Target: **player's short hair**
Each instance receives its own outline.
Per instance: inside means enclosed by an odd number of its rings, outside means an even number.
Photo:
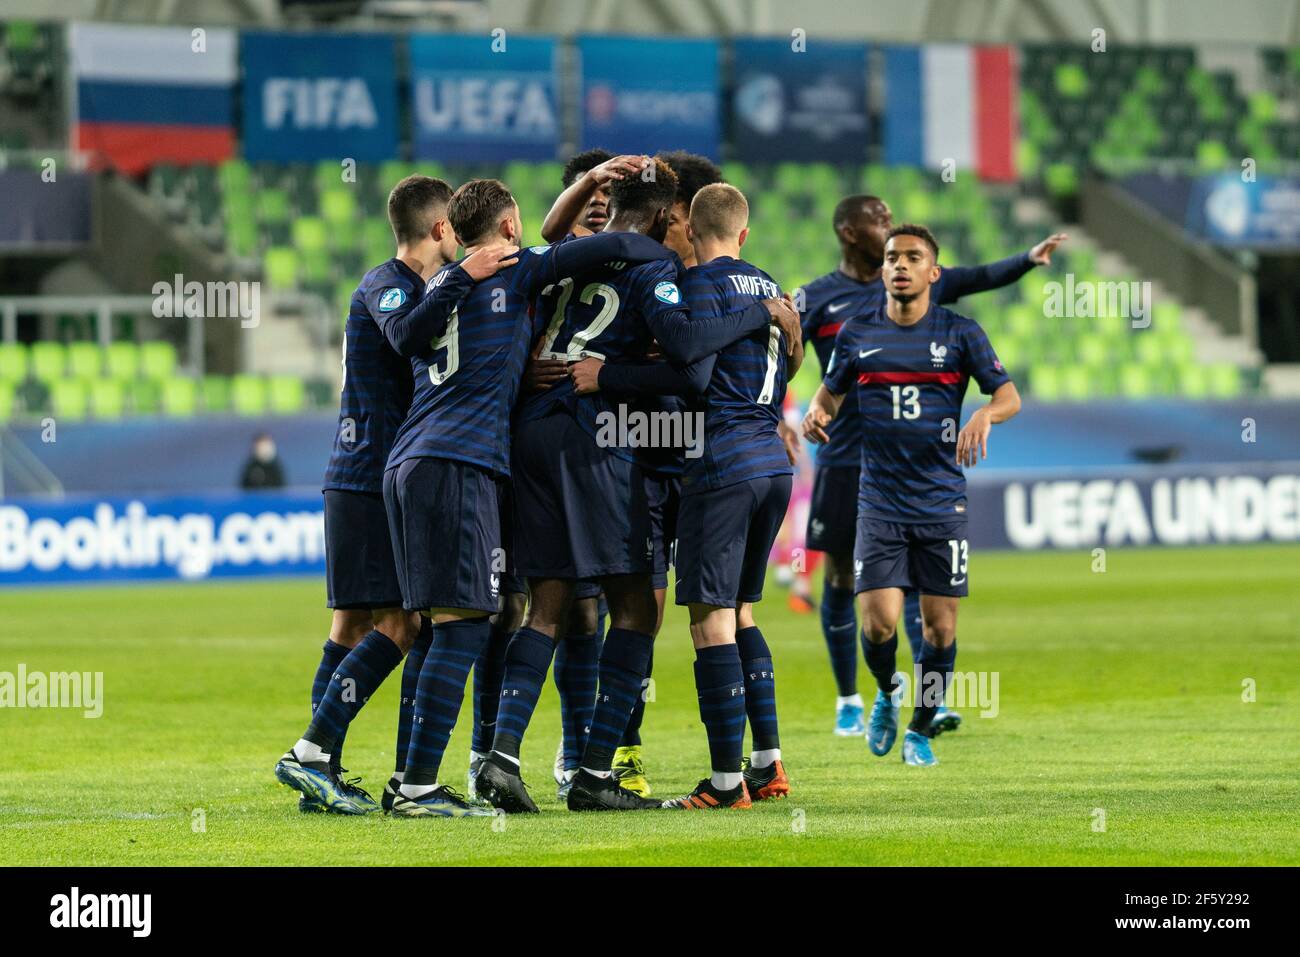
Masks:
[[[656,153],[656,158],[665,161],[677,177],[678,183],[675,201],[683,203],[689,209],[697,193],[705,186],[724,182],[720,168],[706,157],[680,150]]]
[[[423,175],[415,174],[406,177],[397,183],[390,193],[387,202],[388,219],[396,240],[400,243],[417,242],[429,235],[435,222],[439,219],[453,194],[450,186],[443,180]]]
[[[579,177],[602,163],[612,158],[613,154],[606,150],[598,148],[594,148],[579,153],[571,157],[565,165],[562,174],[562,184],[566,188],[572,185]]]
[[[472,244],[491,230],[499,220],[502,213],[511,208],[515,201],[510,189],[501,180],[491,179],[470,180],[454,192],[448,206],[448,216],[455,234],[464,245]]]
[[[871,194],[855,194],[843,198],[837,203],[833,215],[833,228],[837,231],[866,206],[872,203],[884,203],[879,197]]]
[[[749,206],[743,193],[735,187],[724,183],[715,183],[704,186],[697,192],[690,206],[690,226],[696,235],[707,238],[726,239],[736,237],[748,224]]]
[[[628,176],[610,183],[610,206],[618,212],[651,215],[657,211],[671,206],[674,201],[678,186],[678,180],[672,169],[661,159],[655,158],[651,167],[647,167],[641,174]]]
[[[924,225],[905,223],[894,226],[888,233],[886,241],[900,235],[912,236],[922,239],[931,249],[936,263],[939,255],[939,244],[931,231]]]

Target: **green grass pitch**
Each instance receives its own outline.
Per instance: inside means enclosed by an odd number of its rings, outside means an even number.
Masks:
[[[758,804],[749,812],[571,815],[556,803],[549,769],[559,732],[555,690],[549,683],[524,747],[525,775],[544,813],[534,818],[435,820],[354,819],[298,814],[294,794],[274,781],[271,767],[307,721],[309,682],[328,623],[320,581],[277,581],[0,592],[0,671],[103,671],[104,715],[94,720],[66,710],[0,710],[0,863],[105,865],[622,864],[1295,864],[1300,772],[1299,546],[1175,550],[1111,550],[1105,573],[1093,573],[1089,553],[979,555],[972,562],[973,595],[961,608],[958,669],[999,673],[999,715],[982,719],[968,706],[962,731],[936,741],[940,767],[918,770],[868,753],[862,740],[831,736],[833,688],[816,614],[794,615],[775,586],[758,611],[775,656],[785,760],[794,786],[790,800]],[[673,607],[658,642],[655,701],[649,705],[643,733],[650,778],[658,796],[684,792],[704,773],[708,751],[697,711],[683,611]],[[396,674],[352,725],[344,760],[377,794],[392,764]],[[469,700],[444,764],[444,780],[464,788]],[[1256,700],[1242,700],[1248,678]]]

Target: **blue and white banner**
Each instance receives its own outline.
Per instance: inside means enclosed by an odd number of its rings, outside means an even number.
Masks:
[[[396,38],[385,34],[312,34],[245,32],[240,37],[243,72],[243,146],[246,159],[283,162],[349,158],[371,162],[395,158],[398,144],[398,116],[395,66]]]
[[[1252,182],[1244,182],[1238,173],[1199,179],[1193,183],[1187,214],[1187,228],[1212,242],[1225,245],[1295,250],[1300,247],[1300,180],[1263,176]]]
[[[1118,546],[1167,546],[1300,541],[1300,463],[1280,463],[1272,465],[1248,465],[1080,470],[1008,471],[971,477],[968,486],[969,537],[973,547],[987,549],[1085,549]]]
[[[795,52],[789,39],[738,39],[733,43],[736,84],[731,106],[733,140],[739,160],[762,162],[785,161],[863,162],[868,141],[866,45],[859,43],[827,43],[811,41],[807,50]]]
[[[491,162],[513,160],[547,161],[556,159],[562,132],[556,67],[557,43],[552,38],[508,37],[499,42],[488,36],[414,34],[410,39],[415,156],[442,161]]]
[[[712,40],[669,40],[599,36],[582,36],[577,41],[581,59],[582,149],[603,148],[615,153],[652,153],[680,149],[718,159],[720,135],[719,102],[719,44]]]
[[[325,565],[323,502],[320,494],[267,493],[175,497],[85,498],[53,502],[38,500],[0,502],[0,585],[145,580],[183,580],[266,575],[324,575]]]

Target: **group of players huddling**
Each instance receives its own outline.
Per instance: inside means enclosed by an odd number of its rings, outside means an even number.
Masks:
[[[906,603],[920,693],[901,751],[909,765],[934,764],[931,739],[961,722],[941,705],[954,662],[957,603],[968,591],[964,467],[985,456],[990,427],[1018,412],[1019,396],[978,325],[938,304],[1011,282],[1052,253],[1060,234],[1017,257],[974,269],[939,270],[936,240],[924,226],[893,226],[889,207],[876,196],[848,196],[835,210],[842,264],[791,297],[740,252],[748,234],[748,202],[707,159],[678,151],[648,158],[593,150],[574,156],[541,233],[552,244],[523,248],[519,210],[507,185],[487,178],[452,188],[437,178],[409,176],[394,187],[387,203],[397,255],[366,273],[353,296],[346,327],[340,422],[324,483],[328,594],[334,622],[312,685],[312,722],[275,767],[277,779],[299,791],[302,811],[460,817],[538,811],[520,775],[520,747],[552,664],[563,717],[554,778],[570,811],[741,808],[790,793],[780,748],[772,654],[755,619],[771,550],[789,501],[799,439],[780,418],[786,387],[811,341],[826,375],[802,425],[805,438],[822,443],[807,544],[828,554],[821,618],[839,691],[835,733],[862,735],[878,756],[895,743],[902,695],[895,667],[897,623]],[[675,567],[675,602],[688,607],[698,698],[710,754],[710,772],[687,796],[651,800],[639,736],[654,641],[662,623],[670,560]],[[378,803],[340,766],[346,730],[366,701],[403,660],[395,768]],[[474,725],[466,796],[439,780],[439,769],[473,671]],[[856,592],[863,622],[862,645],[878,690],[869,719],[856,688]],[[993,397],[957,432],[967,381]],[[633,420],[650,428],[610,428]],[[698,422],[703,443],[688,440]]]

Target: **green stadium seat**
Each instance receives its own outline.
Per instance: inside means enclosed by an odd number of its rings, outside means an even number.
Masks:
[[[328,250],[307,250],[302,253],[300,261],[301,265],[300,278],[304,284],[314,287],[326,286],[334,279],[334,262]]]
[[[19,382],[26,378],[28,371],[28,349],[23,343],[6,343],[0,345],[0,382]]]
[[[231,405],[236,414],[244,416],[263,416],[267,410],[267,389],[265,379],[252,375],[235,375],[231,381]]]
[[[125,406],[125,387],[119,379],[98,379],[89,383],[90,409],[95,418],[105,420],[116,420],[122,417]]]
[[[320,197],[320,214],[324,220],[334,226],[348,227],[355,224],[357,213],[357,203],[355,191],[353,187],[344,186],[331,189],[322,193]]]
[[[237,257],[249,258],[256,254],[259,244],[259,236],[256,223],[252,218],[241,213],[236,215],[227,215],[226,222],[226,241],[230,249]]]
[[[338,391],[331,381],[323,379],[312,379],[306,383],[306,387],[308,404],[313,408],[326,409],[336,409],[339,404]]]
[[[228,412],[231,407],[231,384],[230,379],[224,376],[216,376],[210,375],[203,378],[201,386],[202,404],[205,411],[210,412]]]
[[[252,170],[245,161],[237,159],[232,159],[222,163],[218,170],[218,180],[223,194],[248,194],[252,188]]]
[[[745,164],[737,162],[729,162],[722,164],[721,170],[724,180],[738,189],[748,197],[752,186],[752,180],[749,168]]]
[[[1088,91],[1088,80],[1087,75],[1083,68],[1076,64],[1067,62],[1059,64],[1055,69],[1053,74],[1055,89],[1061,96],[1072,99],[1078,99],[1084,97]]]
[[[1215,363],[1208,368],[1210,394],[1215,398],[1224,399],[1235,398],[1241,395],[1243,391],[1243,386],[1241,372],[1238,367],[1229,363]]]
[[[1118,372],[1118,391],[1124,397],[1133,399],[1148,398],[1157,392],[1156,383],[1149,367],[1138,363],[1130,363],[1121,367]]]
[[[299,254],[295,249],[287,247],[272,247],[267,249],[263,257],[263,270],[267,281],[273,290],[288,290],[297,289],[301,264]]]
[[[170,417],[192,417],[197,410],[198,400],[198,386],[194,378],[171,376],[161,380],[161,391],[162,409]]]
[[[31,375],[40,380],[47,381],[60,378],[65,374],[67,362],[66,351],[62,343],[51,341],[39,341],[32,345],[29,351]]]
[[[0,380],[0,423],[8,423],[13,417],[17,404],[16,397],[17,391],[13,381]]]
[[[298,251],[305,254],[309,252],[323,251],[327,248],[329,229],[324,219],[312,216],[303,216],[293,221],[291,233],[294,245]]]
[[[49,383],[51,408],[55,418],[70,421],[78,421],[86,417],[89,399],[86,382],[74,379],[60,379]]]
[[[1029,384],[1033,396],[1042,401],[1050,402],[1059,400],[1062,396],[1062,386],[1060,373],[1057,367],[1051,365],[1039,364],[1032,367],[1030,371]]]
[[[150,341],[141,345],[140,352],[139,372],[143,376],[162,379],[173,374],[177,364],[177,357],[175,348],[170,342],[160,341]]]
[[[1228,148],[1222,143],[1214,140],[1204,140],[1197,146],[1196,155],[1196,164],[1202,171],[1211,172],[1222,170],[1233,164]]]
[[[140,363],[140,349],[134,342],[113,342],[108,348],[106,355],[106,372],[112,378],[121,380],[134,378],[138,374]]]
[[[1055,197],[1071,196],[1078,191],[1078,172],[1074,165],[1067,163],[1058,163],[1049,164],[1044,171],[1044,180],[1047,190]]]
[[[1178,369],[1178,391],[1184,398],[1193,399],[1203,399],[1208,397],[1210,393],[1209,371],[1205,366],[1189,362]]]
[[[1094,391],[1094,383],[1088,368],[1077,364],[1069,364],[1061,368],[1059,373],[1061,398],[1072,401],[1081,401],[1091,397]]]
[[[101,375],[103,370],[103,352],[98,344],[89,342],[73,342],[67,346],[67,357],[69,374],[77,378],[90,379]]]
[[[288,193],[284,189],[272,188],[260,190],[257,195],[257,213],[259,221],[263,223],[288,223],[292,217],[292,211]]]
[[[138,379],[127,384],[127,392],[130,407],[135,415],[159,415],[162,409],[162,390],[158,381],[151,379]]]
[[[301,379],[290,376],[272,376],[268,382],[268,400],[270,411],[276,414],[294,414],[303,411],[306,406],[306,390]]]

